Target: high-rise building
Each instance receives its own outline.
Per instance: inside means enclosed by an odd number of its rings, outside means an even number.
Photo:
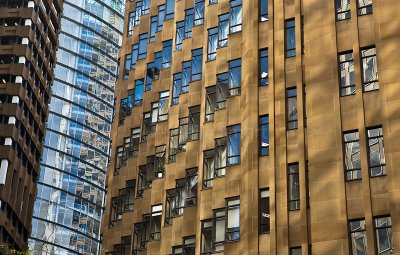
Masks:
[[[98,254],[100,247],[100,223],[104,205],[106,171],[110,145],[110,136],[114,99],[114,88],[118,64],[118,49],[121,44],[123,24],[124,0],[103,1],[97,0],[64,0],[63,5],[63,16],[61,20],[60,46],[57,53],[57,63],[48,120],[40,177],[38,183],[38,193],[35,203],[29,247],[33,254]]]
[[[108,192],[102,226],[103,248],[112,254],[170,254],[203,255],[222,252],[231,255],[253,254],[296,255],[313,254],[321,255],[400,254],[400,78],[400,57],[397,50],[400,44],[400,1],[396,0],[191,0],[127,1],[123,45],[120,52],[121,66],[116,88],[116,111],[112,132],[113,145],[111,163],[107,175]]]
[[[45,134],[45,124],[48,113],[48,105],[51,93],[51,86],[54,76],[53,71],[56,60],[56,51],[58,43],[58,31],[60,27],[60,15],[62,11],[61,0],[48,0],[44,1],[32,0],[1,0],[0,5],[0,254],[8,254],[10,250],[27,251],[28,237],[31,232],[31,224],[33,208],[36,194],[36,188],[43,148],[43,141]]]

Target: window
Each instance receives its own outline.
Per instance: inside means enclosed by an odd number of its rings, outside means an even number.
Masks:
[[[162,145],[155,147],[155,155],[149,156],[147,158],[147,164],[145,165],[139,166],[138,183],[137,197],[142,197],[144,190],[151,187],[152,183],[152,180],[157,179],[163,178],[164,174],[165,156],[166,145]]]
[[[229,88],[229,96],[233,96],[240,95],[241,89],[241,59],[236,59],[228,62],[229,68],[229,76],[228,80]]]
[[[371,47],[369,48],[361,49],[361,54],[363,71],[362,74],[363,81],[364,91],[370,91],[379,89],[378,76],[377,62],[376,55],[376,49],[375,47]]]
[[[208,46],[207,57],[207,61],[215,60],[217,55],[216,56],[216,52],[218,45],[218,27],[213,27],[215,28],[208,29]]]
[[[339,56],[339,60],[340,82],[340,92],[341,96],[353,95],[356,91],[355,85],[354,70],[354,62],[353,53],[351,52],[348,52],[344,53],[340,53]]]
[[[175,162],[176,160],[176,156],[178,152],[179,148],[179,128],[174,128],[176,129],[171,129],[170,132],[169,151],[169,162]]]
[[[156,16],[151,16],[150,21],[151,19],[150,24],[150,35],[149,42],[154,42],[155,40],[155,36],[157,31],[158,17]]]
[[[224,47],[228,45],[229,24],[229,13],[218,16],[220,17],[219,18],[218,35],[218,47]]]
[[[144,250],[149,239],[148,232],[147,230],[149,226],[147,221],[145,222],[134,223],[134,232],[133,249],[133,253],[134,255],[138,255],[138,252]]]
[[[189,9],[185,10],[185,38],[190,38],[192,35],[192,30],[194,19],[194,9]]]
[[[183,245],[176,246],[172,248],[172,255],[195,255],[196,242],[196,238],[195,236],[192,236],[188,237],[183,237]]]
[[[147,33],[139,35],[139,46],[138,59],[145,59],[147,56],[147,46],[148,34]]]
[[[131,246],[131,236],[124,236],[122,237],[121,238],[121,243],[119,244],[114,245],[114,248],[112,253],[110,254],[121,255],[128,255],[130,254]]]
[[[130,69],[133,70],[136,68],[136,62],[138,58],[139,50],[139,46],[138,44],[134,44],[133,46],[132,44],[131,61],[131,65]]]
[[[194,26],[201,25],[204,23],[204,0],[195,0],[194,13]]]
[[[152,206],[151,212],[150,227],[150,240],[160,240],[161,234],[161,223],[162,209],[162,205],[154,205],[156,206]]]
[[[228,77],[228,73],[217,74],[217,105],[216,109],[222,109],[226,107],[226,101],[228,96],[229,86],[228,88],[229,81],[228,83],[229,78]]]
[[[154,57],[155,55],[154,64],[154,69],[159,72],[158,73],[157,79],[158,79],[160,70],[161,70],[162,64],[162,51],[158,52],[153,53],[155,54]]]
[[[124,121],[126,117],[131,115],[132,107],[132,95],[127,95],[129,96],[120,100],[120,104],[119,121],[119,125],[125,124],[124,123]],[[133,95],[133,90],[129,90],[128,92],[129,94],[132,93]]]
[[[131,155],[133,156],[137,156],[138,154],[139,148],[140,132],[140,128],[135,128],[131,130],[130,145],[131,151]]]
[[[179,97],[182,92],[182,73],[178,73],[173,75],[173,81],[172,96],[171,105],[174,105],[179,103]]]
[[[372,5],[372,0],[357,0],[358,14],[359,16],[369,14],[371,14],[373,10]]]
[[[345,166],[346,180],[352,180],[361,179],[361,165],[360,156],[359,139],[359,135],[358,131],[355,131],[346,133],[343,134],[344,144],[344,160]]]
[[[172,41],[173,40],[163,41],[162,63],[162,69],[164,69],[170,67],[171,67],[172,59]]]
[[[211,219],[209,220],[203,220],[201,223],[201,255],[208,255],[212,253],[213,253],[213,220]]]
[[[189,116],[188,135],[188,139],[189,141],[198,140],[200,137],[200,106],[189,107]]]
[[[142,0],[142,15],[148,14],[150,11],[150,0]]]
[[[287,58],[292,57],[294,57],[296,54],[296,46],[295,27],[295,21],[294,19],[290,19],[285,21],[285,38],[286,42],[285,47],[286,45],[285,52],[287,54],[285,54]]]
[[[160,92],[160,97],[158,105],[158,117],[157,122],[164,121],[168,119],[168,105],[169,91],[162,91],[164,92]]]
[[[213,211],[214,216],[213,217],[213,226],[214,230],[213,236],[214,234],[213,243],[213,250],[216,252],[220,252],[224,250],[225,235],[226,225],[225,208],[221,208],[223,209],[218,209]]]
[[[366,235],[365,220],[363,219],[361,220],[354,220],[349,222],[350,239],[351,255],[367,255],[367,240]]]
[[[192,68],[191,77],[191,81],[201,80],[202,76],[202,48],[198,49],[192,50],[192,62],[191,66]]]
[[[385,158],[384,149],[383,136],[383,132],[382,127],[375,127],[377,128],[373,128],[367,129],[368,139],[369,164],[370,172],[370,176],[372,177],[386,175]]]
[[[289,209],[290,211],[295,210],[299,210],[300,208],[300,194],[299,173],[299,167],[298,163],[288,164],[288,195]]]
[[[260,50],[260,84],[261,86],[265,86],[269,84],[268,75],[268,49],[264,49]]]
[[[259,123],[260,127],[259,129],[260,149],[260,156],[264,156],[269,155],[269,117],[268,115],[264,115],[259,117]]]
[[[186,144],[188,140],[188,118],[186,117],[179,119],[179,131],[178,148],[178,152],[185,151],[186,149]]]
[[[130,12],[129,14],[128,29],[128,36],[131,36],[133,33],[133,27],[136,25],[134,24],[135,18],[135,12]]]
[[[147,140],[147,135],[155,131],[155,125],[157,121],[152,118],[152,112],[148,112],[143,114],[142,133],[142,137],[141,141],[144,142]],[[155,104],[153,102],[152,106],[153,108]],[[158,107],[158,103],[156,103],[157,108]]]
[[[336,10],[336,20],[340,21],[341,20],[349,19],[351,18],[350,7],[350,0],[335,0]]]
[[[166,0],[166,11],[165,20],[173,19],[174,17],[175,0]]]
[[[157,28],[157,32],[162,31],[163,29],[163,23],[165,19],[165,5],[159,5],[158,8]]]
[[[216,4],[218,3],[218,0],[209,0],[209,5]]]
[[[269,191],[268,189],[264,189],[260,191],[260,207],[259,205],[260,211],[260,234],[265,234],[270,232],[270,207],[269,202],[270,198]]]
[[[176,180],[176,188],[167,190],[166,195],[166,208],[165,225],[168,226],[172,225],[172,218],[180,216],[183,214],[183,208],[197,205],[197,195],[198,179],[197,168],[186,169],[186,178]]]
[[[117,220],[118,221],[122,220],[123,204],[122,198],[120,197],[115,197],[111,199],[110,216],[110,226],[114,226],[114,224]]]
[[[140,17],[142,14],[142,8],[143,4],[142,1],[140,1],[136,3],[136,7],[135,22],[135,26],[139,25],[140,23]]]
[[[147,91],[151,90],[152,86],[152,82],[153,80],[157,80],[159,78],[160,70],[161,69],[156,68],[154,62],[151,62],[147,64],[146,79],[146,91]]]
[[[230,13],[230,19],[229,23],[230,29],[230,33],[233,33],[238,32],[242,30],[242,0],[233,0],[231,1],[230,2],[230,8],[231,6]]]
[[[121,146],[120,146],[116,148],[116,154],[115,167],[116,169],[115,174],[118,174],[119,173],[118,169],[122,167],[123,163],[122,165],[123,159],[123,154],[124,148]]]
[[[216,90],[216,86],[206,87],[206,101],[205,108],[206,106],[205,113],[205,122],[209,122],[214,120],[214,113],[216,109],[217,103]]]
[[[132,62],[132,55],[130,54],[126,54],[125,57],[124,75],[124,79],[128,79],[129,77],[129,72],[131,68]]]
[[[130,180],[126,181],[126,186],[124,189],[120,189],[119,192],[119,194],[122,198],[123,196],[123,211],[131,211],[134,209],[135,195],[135,184],[136,184],[135,180]]]
[[[225,169],[227,161],[227,154],[226,156],[227,150],[227,144],[226,146],[227,139],[225,138],[220,138],[215,140],[215,154],[216,152],[215,159],[215,176],[224,176],[225,174]]]
[[[392,223],[390,215],[385,217],[378,217],[374,219],[375,221],[375,230],[376,240],[377,254],[381,255],[387,255],[394,254],[393,242],[392,233]]]
[[[293,248],[290,248],[290,255],[302,255],[302,252],[301,247],[297,247]]]
[[[225,236],[227,242],[232,241],[236,241],[240,239],[240,198],[229,198],[231,199],[227,199],[226,215],[227,219],[226,224],[226,232]]]
[[[134,106],[138,106],[142,104],[143,99],[144,87],[144,83],[143,79],[140,79],[135,81],[135,89],[134,102]]]
[[[191,72],[192,66],[192,62],[190,61],[185,61],[183,62],[182,63],[182,90],[188,91],[189,89],[189,84],[191,80],[191,78],[192,70]]]
[[[287,126],[288,130],[291,130],[299,128],[298,127],[297,105],[297,93],[296,88],[291,88],[287,89]]]
[[[268,19],[268,0],[260,0],[260,20],[261,22],[269,20]]]
[[[213,150],[207,150],[209,151],[204,151],[203,162],[203,189],[211,188],[213,185],[213,181],[215,174],[215,151]]]
[[[228,138],[228,146],[227,150],[228,154],[227,159],[227,163],[228,167],[230,165],[239,164],[240,162],[240,127],[241,129],[240,123],[239,125],[231,126],[227,128]]]
[[[182,42],[185,37],[185,21],[181,21],[176,23],[176,45],[175,49],[177,50],[181,50],[182,48]]]

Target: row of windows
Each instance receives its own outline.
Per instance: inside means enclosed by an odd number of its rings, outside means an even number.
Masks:
[[[360,50],[361,56],[362,77],[363,89],[365,91],[370,91],[379,89],[378,75],[378,71],[376,53],[376,48],[369,46]],[[355,79],[354,72],[354,59],[352,50],[347,52],[339,53],[338,60],[339,58],[339,65],[340,87],[340,95],[343,96],[352,95],[356,93]]]
[[[371,177],[374,177],[386,175],[386,166],[384,150],[383,136],[383,132],[382,127],[375,127],[366,129],[368,150],[367,149],[368,157],[369,173]],[[343,133],[344,153],[344,162],[346,177],[346,181],[360,179],[362,178],[361,167],[361,160],[359,138],[359,134],[357,130]]]
[[[351,18],[350,7],[350,0],[335,0],[336,14],[336,20],[340,21],[341,20],[349,19]],[[357,12],[359,16],[360,16],[373,13],[372,12],[372,0],[355,0],[357,3]]]

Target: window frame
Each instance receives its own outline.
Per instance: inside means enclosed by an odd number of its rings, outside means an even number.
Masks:
[[[287,167],[288,179],[288,185],[287,183],[288,191],[288,209],[289,211],[293,211],[300,210],[301,201],[300,194],[300,189],[301,187],[300,182],[299,165],[298,161],[293,163],[289,163]],[[296,185],[296,178],[297,180],[297,187],[294,189],[291,188]],[[293,181],[293,185],[292,184]]]
[[[361,72],[363,88],[363,91],[366,92],[374,91],[379,89],[379,81],[377,57],[377,54],[375,45],[371,45],[373,46],[369,46],[361,48],[360,47],[361,67]],[[365,66],[368,65],[368,59],[372,60],[374,65],[374,69],[376,69],[376,78],[371,80],[364,80],[366,79],[365,74],[366,70]],[[369,55],[364,55],[364,52],[368,52],[369,50],[373,50],[373,53]],[[371,89],[367,88],[367,86],[369,86],[372,85]]]
[[[360,147],[359,134],[358,130],[350,130],[343,133],[342,137],[343,141],[343,157],[344,163],[343,161],[345,173],[345,180],[348,181],[360,180],[362,179],[361,168],[361,156]],[[358,168],[348,168],[347,165],[346,155],[348,154],[347,148],[348,148],[347,144],[351,144],[352,143],[357,143],[358,147],[358,151],[356,151],[351,153],[351,157],[353,157],[353,155],[359,154],[358,156],[360,163],[360,167]],[[350,136],[348,135],[355,135],[356,139],[348,140],[347,140],[346,136]],[[353,176],[355,172],[356,177],[353,177]]]
[[[387,231],[387,234],[389,238],[390,244],[389,250],[391,250],[393,254],[394,243],[393,245],[392,221],[391,216],[389,215],[381,215],[383,216],[378,216],[374,217],[374,230],[375,246],[376,254],[380,254],[379,251],[379,243],[378,236],[377,232],[382,229],[391,229]],[[387,218],[389,222],[390,225],[389,226],[385,226],[383,227],[377,226],[377,220],[381,219],[385,219],[383,218]],[[388,250],[384,250],[383,252],[387,251]]]
[[[352,255],[357,255],[359,254],[359,250],[355,250],[355,246],[354,243],[356,243],[356,239],[363,238],[364,238],[364,247],[365,255],[367,254],[367,237],[365,219],[351,219],[353,220],[349,220],[348,224],[349,234],[349,245],[350,251],[348,252]],[[360,223],[358,228],[353,228],[353,224],[351,223]],[[361,235],[357,234],[361,233]],[[357,247],[359,247],[358,244]]]
[[[386,160],[384,148],[384,139],[383,130],[382,126],[376,126],[374,127],[369,127],[366,129],[367,139],[367,146],[368,160],[369,174],[371,178],[375,177],[386,176],[387,172],[386,167]],[[381,138],[382,146],[382,150],[383,151],[378,154],[382,157],[380,159],[381,161],[379,165],[372,165],[371,152],[371,146],[378,144],[380,144],[380,140]],[[373,174],[373,168],[377,168],[378,166],[381,170],[381,174]],[[370,135],[370,131],[378,130],[378,135]],[[378,139],[378,143],[371,144],[371,141]]]
[[[296,27],[295,18],[285,19],[285,58],[289,58],[297,56],[296,55]],[[293,46],[289,45],[292,44],[289,40],[289,33],[293,33],[294,40],[293,42]]]
[[[269,154],[269,116],[270,115],[267,114],[259,116],[259,156],[268,156]],[[265,132],[266,131],[266,132],[268,136],[268,141],[267,145],[263,145],[262,136],[263,138],[263,132]],[[263,129],[267,129],[265,130]]]
[[[286,114],[287,122],[286,120],[287,125],[287,129],[288,131],[298,129],[298,107],[297,92],[297,88],[295,87],[291,87],[286,89]],[[291,111],[290,112],[289,105],[289,104],[291,100],[294,100],[294,105],[295,107],[296,108]],[[290,114],[294,112],[295,110],[296,114],[294,119],[293,115],[292,118]],[[293,94],[293,91],[295,91],[295,94]]]
[[[270,233],[270,210],[271,212],[270,203],[270,193],[269,188],[262,188],[264,189],[260,189],[259,204],[259,234],[266,234]],[[264,203],[267,205],[265,209],[267,210],[263,211],[262,205]],[[265,218],[265,222],[261,219]],[[265,196],[262,196],[264,192]]]
[[[238,195],[237,197],[233,197],[225,199],[226,204],[225,209],[225,242],[233,242],[238,241],[240,240],[240,198]],[[239,218],[238,226],[231,227],[231,228],[227,225],[229,225],[229,220],[230,216],[229,212],[230,210],[234,210],[239,212],[238,214]],[[232,202],[234,203],[230,205],[231,201]],[[236,202],[236,203],[233,202],[237,201]]]

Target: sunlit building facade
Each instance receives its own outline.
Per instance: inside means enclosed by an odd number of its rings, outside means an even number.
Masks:
[[[100,224],[104,205],[105,185],[105,171],[107,167],[110,144],[110,136],[114,98],[114,86],[117,73],[118,51],[121,41],[123,24],[124,0],[65,0],[61,23],[60,44],[57,54],[57,66],[55,70],[55,79],[52,89],[52,94],[40,176],[38,183],[38,194],[35,204],[32,225],[32,233],[29,246],[34,254],[97,254],[100,250]]]
[[[238,255],[381,255],[400,254],[400,80],[398,75],[400,68],[400,14],[400,0],[142,0],[127,2],[123,42],[119,54],[121,62],[116,88],[115,120],[112,125],[113,146],[107,176],[108,189],[102,226],[103,248],[111,255],[206,255],[215,254]]]

